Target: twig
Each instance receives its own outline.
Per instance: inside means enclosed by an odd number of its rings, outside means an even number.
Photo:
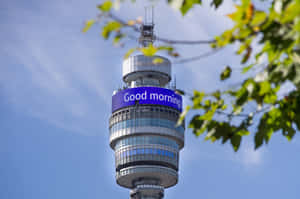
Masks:
[[[169,44],[180,44],[191,45],[206,44],[210,44],[215,42],[215,40],[174,40],[158,37],[156,35],[155,39],[158,41],[159,41]]]
[[[204,53],[200,55],[188,58],[178,60],[178,61],[173,62],[173,64],[181,64],[189,62],[196,61],[203,58],[210,56],[218,52],[218,51],[222,48],[218,49],[208,52]]]
[[[241,114],[227,113],[220,111],[217,110],[216,113],[220,114],[225,115],[228,117],[234,117],[232,116],[241,117],[248,117],[248,114]]]

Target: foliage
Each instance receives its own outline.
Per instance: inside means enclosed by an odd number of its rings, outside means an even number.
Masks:
[[[209,43],[213,49],[219,49],[236,43],[239,47],[236,53],[241,56],[242,71],[243,75],[254,68],[261,70],[255,77],[250,76],[241,83],[237,89],[219,90],[212,93],[207,93],[195,91],[190,97],[194,105],[186,107],[179,120],[178,124],[184,121],[187,113],[192,109],[194,114],[189,122],[189,126],[195,135],[199,136],[205,133],[205,139],[214,142],[219,140],[223,143],[230,142],[236,152],[239,148],[244,135],[254,134],[255,149],[268,142],[273,134],[280,132],[290,141],[300,127],[300,6],[300,0],[272,0],[269,7],[264,10],[257,9],[251,0],[241,0],[236,3],[236,12],[227,15],[234,23],[233,27],[224,32]],[[138,25],[142,22],[138,19],[126,22],[116,18],[111,13],[114,2],[106,1],[98,7],[102,17],[109,19],[102,28],[102,35],[106,40],[113,34],[115,44],[128,35],[124,34],[126,27],[138,32]],[[147,56],[152,56],[160,51],[167,51],[169,55],[175,57],[180,56],[174,49],[175,41],[165,41],[166,45],[157,47],[152,45],[142,48],[130,49],[125,58],[137,49]],[[202,4],[202,0],[167,0],[170,5],[176,4],[179,11],[184,15],[191,11],[194,7]],[[219,77],[222,81],[230,78],[232,69],[227,65]],[[279,95],[280,88],[288,82],[295,90],[285,93],[283,97]],[[212,0],[210,5],[216,9],[223,4],[223,0]],[[94,24],[95,20],[89,20],[83,30],[85,32]],[[255,47],[257,52],[253,52]],[[234,121],[238,117],[238,122]],[[159,63],[160,59],[155,61]]]

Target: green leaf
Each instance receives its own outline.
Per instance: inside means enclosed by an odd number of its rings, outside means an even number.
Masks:
[[[263,141],[264,137],[262,133],[256,133],[255,138],[255,149],[258,149],[263,143]]]
[[[246,50],[246,52],[243,57],[241,63],[243,64],[247,62],[250,57],[252,52],[252,48],[250,47],[249,46]]]
[[[293,128],[289,128],[288,127],[287,132],[285,136],[288,140],[289,141],[291,141],[294,136],[296,132]]]
[[[113,42],[114,44],[118,44],[123,37],[124,39],[125,35],[123,34],[117,34],[114,38]]]
[[[198,109],[202,108],[202,101],[205,95],[205,94],[204,92],[200,92],[195,90],[194,93],[193,98],[192,96],[193,105],[193,109]]]
[[[248,72],[254,65],[252,64],[248,66],[243,68],[242,70],[242,74],[244,74]]]
[[[186,106],[185,110],[182,112],[177,122],[176,126],[180,126],[183,122],[186,116],[186,115],[190,109],[191,107],[190,106]]]
[[[137,50],[136,48],[132,48],[128,50],[124,57],[124,59],[127,59],[131,54]]]
[[[233,113],[235,115],[239,115],[243,110],[242,106],[234,106]]]
[[[89,20],[85,22],[85,25],[83,29],[82,28],[82,32],[84,32],[84,33],[88,31],[95,22],[95,20]]]
[[[217,9],[223,2],[223,0],[213,0],[210,5],[215,7]]]
[[[221,98],[221,92],[218,90],[216,91],[213,93],[212,92],[212,96],[213,96],[218,100],[222,99]]]
[[[182,14],[183,15],[184,15],[196,4],[200,4],[203,2],[200,0],[184,0],[182,5],[180,9],[180,10]]]
[[[206,114],[201,115],[201,118],[206,121],[211,121],[213,118],[216,108],[215,106],[214,108],[213,108],[205,113]]]
[[[277,99],[277,95],[275,94],[269,94],[271,95],[266,95],[264,98],[264,103],[270,104],[274,104],[275,103]]]
[[[207,140],[211,139],[216,132],[216,128],[211,128],[213,129],[210,129],[205,137],[205,140]]]
[[[102,31],[102,35],[104,39],[108,39],[111,33],[111,32],[115,31],[119,31],[122,26],[119,22],[115,21],[111,21],[107,23],[106,26],[103,27]]]
[[[232,136],[230,140],[231,142],[231,144],[235,152],[239,150],[237,149],[239,149],[242,137],[238,135],[233,135],[235,136]]]
[[[250,132],[246,130],[242,129],[240,130],[235,134],[241,136],[245,136],[250,135]]]
[[[264,95],[270,92],[271,90],[271,86],[269,82],[267,81],[262,81],[264,82],[260,82],[259,85],[260,88],[259,93],[260,96]]]
[[[229,66],[226,66],[222,73],[221,72],[220,78],[222,81],[229,78],[231,74],[232,70]]]
[[[146,56],[154,56],[158,50],[158,49],[151,44],[147,47],[140,48],[140,51]]]
[[[265,12],[261,11],[255,11],[254,16],[251,22],[251,25],[254,26],[258,26],[262,24],[266,19],[267,18],[267,14]]]
[[[164,50],[170,52],[171,52],[175,49],[171,46],[161,46],[157,47],[158,49],[159,50]]]
[[[155,64],[159,64],[164,62],[165,61],[161,58],[156,58],[152,61],[154,65]]]
[[[221,110],[226,110],[227,109],[227,105],[225,103],[223,106],[222,104]]]
[[[295,17],[300,15],[300,11],[299,6],[300,6],[299,2],[295,1],[291,1],[287,7],[286,7],[283,18],[281,20],[282,23],[286,23],[295,19]]]
[[[97,8],[101,10],[103,12],[109,12],[111,9],[113,5],[113,3],[109,0],[108,0],[103,3],[97,6]]]
[[[293,53],[292,56],[293,61],[297,63],[298,64],[300,64],[300,55],[296,53]]]
[[[183,90],[177,89],[176,88],[175,93],[181,95],[185,95],[185,92]]]

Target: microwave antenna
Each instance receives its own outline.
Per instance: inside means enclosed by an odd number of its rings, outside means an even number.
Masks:
[[[144,47],[146,47],[153,43],[155,39],[154,32],[154,26],[153,17],[154,15],[153,6],[148,6],[150,7],[145,7],[145,16],[144,21],[140,28],[141,36],[140,34],[139,43]]]

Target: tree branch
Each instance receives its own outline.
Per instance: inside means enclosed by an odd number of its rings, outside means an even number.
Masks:
[[[189,45],[193,45],[206,44],[210,44],[216,41],[214,40],[174,40],[158,37],[156,35],[155,39],[158,41],[163,42],[169,44],[174,44]]]
[[[208,57],[218,52],[221,49],[216,49],[214,50],[213,50],[209,52],[204,53],[200,55],[192,57],[181,59],[177,61],[173,62],[173,64],[181,64],[191,62],[196,61],[203,58]]]
[[[221,111],[217,110],[216,113],[227,116],[228,117],[247,117],[250,115],[246,114],[240,114],[228,113]]]
[[[163,38],[159,37],[155,35],[155,37],[154,35],[155,40],[168,44],[173,44],[173,45],[177,44],[186,45],[195,45],[206,44],[210,44],[216,41],[214,40],[175,40]],[[112,19],[118,22],[124,26],[129,27],[130,27],[136,32],[140,32],[140,28],[136,25],[128,25],[128,23],[122,19],[118,17],[110,12],[107,16]]]

